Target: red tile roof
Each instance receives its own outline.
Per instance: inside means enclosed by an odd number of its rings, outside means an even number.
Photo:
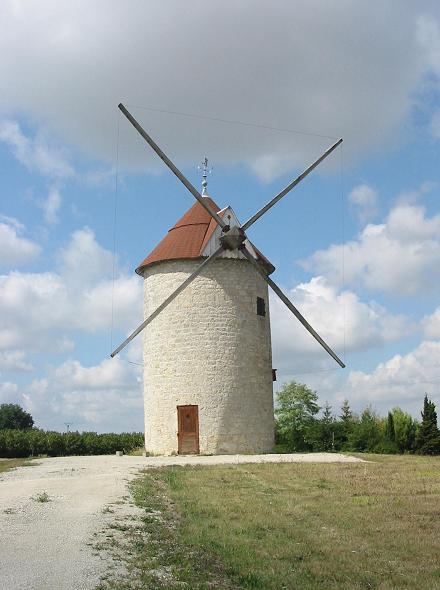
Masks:
[[[143,270],[147,267],[153,264],[168,260],[201,258],[203,252],[217,225],[215,221],[203,207],[197,201],[175,224],[161,241],[140,264],[136,269],[136,273],[142,275]],[[258,251],[256,252],[264,265],[270,267],[269,272],[273,272],[274,269],[270,262]],[[218,213],[220,209],[216,203],[209,197],[205,198],[213,210]]]

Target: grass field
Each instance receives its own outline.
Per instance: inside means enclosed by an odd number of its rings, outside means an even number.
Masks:
[[[127,528],[130,578],[118,583],[107,582],[102,588],[182,588],[182,581],[190,589],[215,588],[306,589],[440,589],[440,458],[385,456],[365,456],[375,462],[360,464],[272,464],[184,468],[176,467],[150,471],[134,482],[132,490],[137,503],[145,509],[145,516],[139,529]]]

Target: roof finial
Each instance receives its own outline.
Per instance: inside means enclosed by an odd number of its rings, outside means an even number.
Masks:
[[[211,173],[213,169],[208,167],[208,158],[205,156],[202,160],[200,165],[198,166],[198,170],[203,172],[202,175],[202,195],[206,195],[207,191],[207,175]]]

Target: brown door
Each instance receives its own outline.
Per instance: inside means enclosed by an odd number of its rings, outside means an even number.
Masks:
[[[178,454],[199,454],[199,436],[198,413],[198,405],[189,405],[185,406],[178,406]]]

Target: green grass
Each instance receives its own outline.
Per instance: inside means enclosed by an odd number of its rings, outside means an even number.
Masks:
[[[135,501],[146,510],[142,525],[129,541],[131,577],[125,585],[101,586],[107,588],[181,588],[183,583],[190,589],[223,588],[315,590],[320,589],[421,589],[431,590],[440,588],[440,458],[381,456],[364,456],[375,463],[358,464],[273,464],[202,467],[172,467],[148,472],[132,484]]]
[[[31,460],[27,459],[0,459],[0,473],[2,473],[11,469],[18,467],[32,465]]]

